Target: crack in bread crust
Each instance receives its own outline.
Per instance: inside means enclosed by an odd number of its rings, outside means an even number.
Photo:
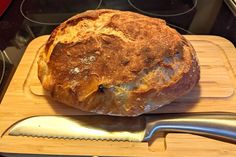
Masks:
[[[154,110],[161,106],[169,103],[190,91],[196,84],[199,80],[199,74],[200,72],[195,51],[189,42],[182,36],[173,29],[168,27],[163,20],[148,17],[131,12],[104,9],[100,10],[91,10],[77,15],[66,21],[53,31],[47,42],[45,49],[40,55],[39,64],[39,78],[44,88],[49,91],[54,99],[58,101],[82,110],[104,114],[123,116],[136,116]]]

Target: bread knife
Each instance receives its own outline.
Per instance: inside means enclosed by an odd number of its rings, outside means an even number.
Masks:
[[[49,138],[76,139],[101,140],[122,141],[140,141],[144,142],[152,139],[156,133],[161,133],[178,132],[196,134],[218,139],[228,140],[236,142],[236,114],[230,113],[215,113],[203,114],[197,113],[199,114],[170,114],[148,115],[144,115],[136,117],[117,117],[101,115],[92,115],[70,116],[37,116],[28,118],[20,121],[10,128],[8,134],[11,136],[25,136]]]

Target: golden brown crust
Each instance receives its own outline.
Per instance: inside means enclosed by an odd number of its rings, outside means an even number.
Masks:
[[[169,28],[163,20],[148,17],[130,12],[104,9],[102,10],[91,10],[75,16],[63,23],[53,31],[46,45],[45,50],[41,53],[39,61],[39,78],[44,88],[50,92],[52,97],[56,100],[85,111],[94,112],[104,114],[124,116],[134,116],[154,110],[161,106],[169,103],[178,97],[183,95],[190,91],[198,81],[200,72],[195,52],[189,42],[173,29]]]

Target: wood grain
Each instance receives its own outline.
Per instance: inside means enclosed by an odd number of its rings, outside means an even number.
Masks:
[[[0,106],[0,152],[17,153],[55,154],[68,155],[95,155],[118,156],[155,156],[159,155],[166,156],[196,156],[208,154],[206,156],[231,156],[236,155],[236,148],[234,144],[214,140],[203,137],[187,134],[168,134],[166,138],[158,141],[165,141],[166,150],[149,148],[148,143],[120,142],[96,141],[67,140],[21,137],[7,136],[7,129],[17,122],[25,118],[38,115],[72,115],[89,114],[53,101],[48,97],[47,93],[43,90],[37,77],[37,58],[39,50],[45,43],[49,36],[42,36],[32,41],[27,48],[23,57],[14,75]],[[194,114],[196,112],[236,112],[236,97],[235,93],[236,85],[236,52],[234,47],[230,42],[223,38],[215,36],[185,36],[193,45],[197,53],[200,62],[201,70],[201,77],[199,85],[192,90],[189,94],[178,99],[174,102],[155,111],[152,113],[171,113],[190,112]]]

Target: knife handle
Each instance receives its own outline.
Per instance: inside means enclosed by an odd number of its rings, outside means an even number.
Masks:
[[[187,133],[196,134],[218,139],[225,140],[233,142],[236,142],[236,114],[228,113],[213,114],[208,114],[168,114],[156,116],[154,115],[147,116],[146,119],[147,123],[144,141],[148,141],[152,138],[154,134],[162,132],[167,133],[172,132],[176,132]]]

